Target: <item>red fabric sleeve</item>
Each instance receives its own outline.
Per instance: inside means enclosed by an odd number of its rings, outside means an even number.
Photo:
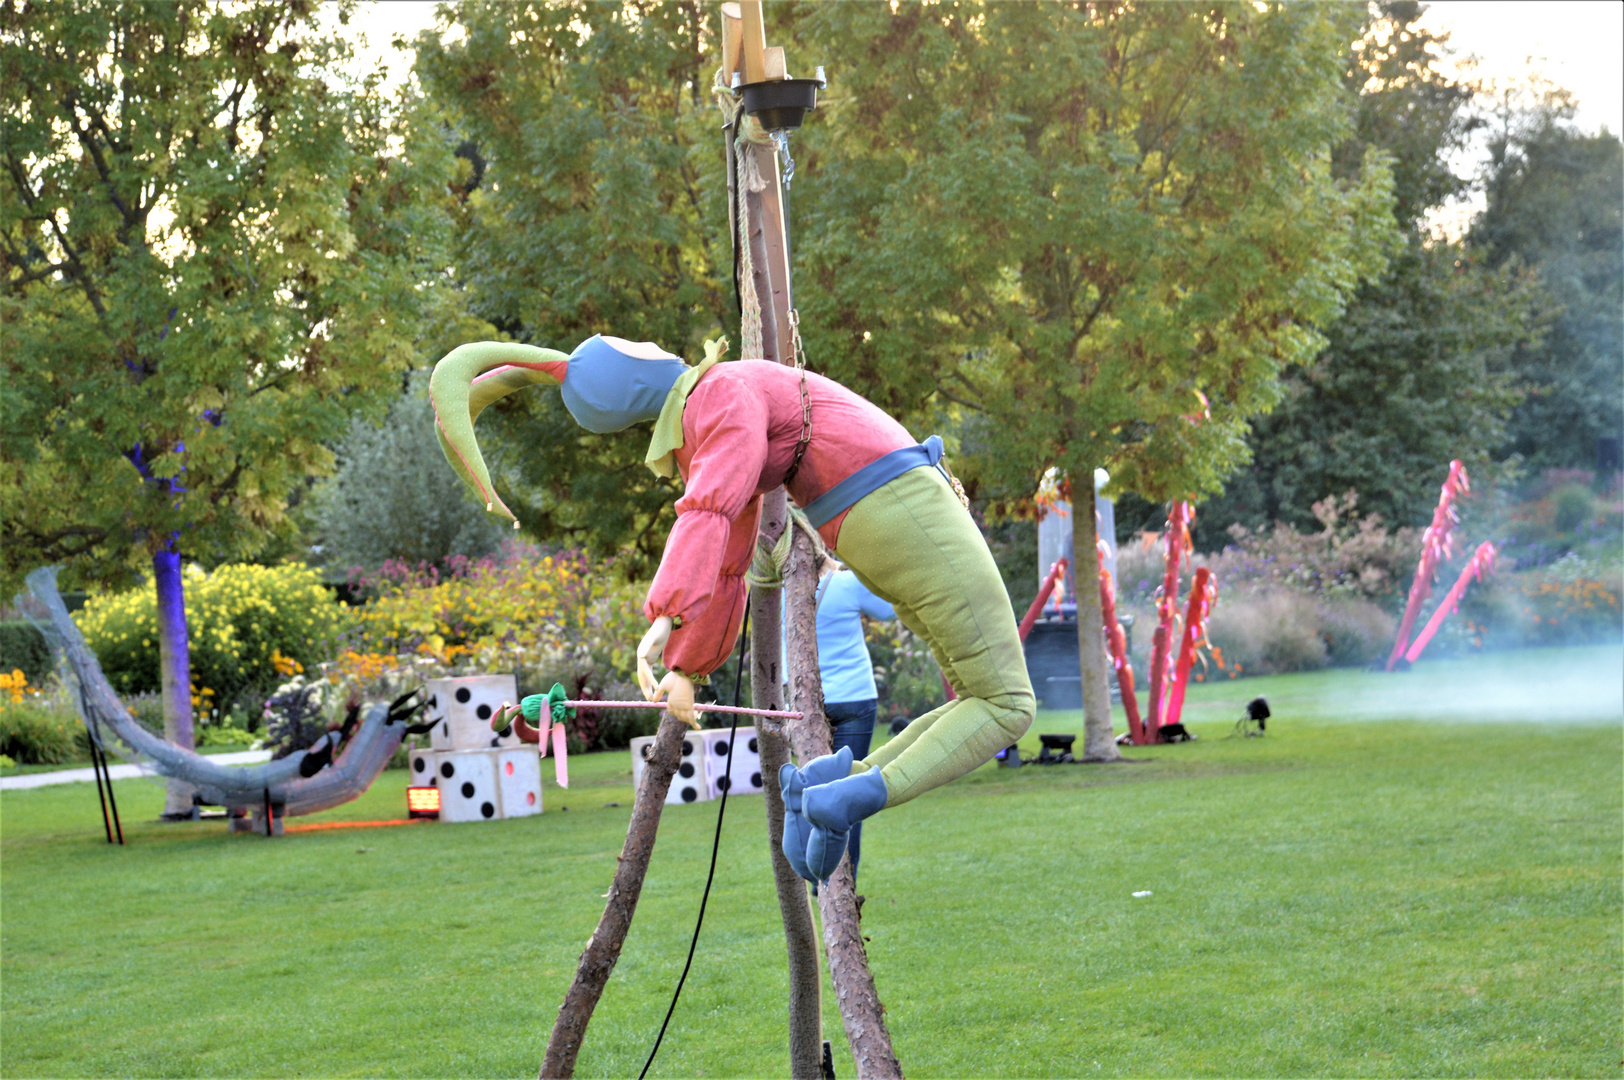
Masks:
[[[750,388],[733,383],[706,394],[703,381],[690,397],[684,416],[684,444],[694,448],[686,471],[686,491],[675,505],[677,516],[643,611],[650,620],[666,615],[681,618],[682,626],[673,632],[664,652],[667,667],[691,676],[706,675],[726,659],[743,613],[745,587],[742,578],[750,563],[760,511],[756,489],[767,457],[767,402]]]
[[[761,501],[759,496],[731,525],[720,571],[708,601],[691,619],[685,618],[682,626],[672,632],[664,651],[666,667],[690,676],[707,675],[728,659],[741,625],[748,597],[748,589],[744,576],[750,565],[757,534]]]

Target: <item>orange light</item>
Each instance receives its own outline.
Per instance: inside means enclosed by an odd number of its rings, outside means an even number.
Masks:
[[[408,787],[406,791],[409,815],[413,817],[438,817],[441,807],[441,793],[437,787]]]

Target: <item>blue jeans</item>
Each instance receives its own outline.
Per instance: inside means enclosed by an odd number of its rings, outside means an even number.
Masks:
[[[832,728],[832,752],[837,752],[843,747],[850,747],[854,760],[860,761],[868,755],[877,716],[877,698],[857,701],[834,703],[825,703],[825,715]],[[851,830],[848,841],[848,850],[855,884],[859,860],[862,823],[858,822]]]

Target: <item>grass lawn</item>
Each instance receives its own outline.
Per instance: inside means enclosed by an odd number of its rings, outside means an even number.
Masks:
[[[871,961],[900,1058],[909,1076],[1277,1075],[1614,1076],[1620,1074],[1624,709],[1619,648],[1527,653],[1421,666],[1402,677],[1343,671],[1195,687],[1188,715],[1197,743],[1130,751],[1143,765],[992,768],[875,818],[865,833],[862,878]],[[156,825],[162,788],[142,779],[117,784],[129,846],[105,845],[93,786],[82,784],[0,794],[0,1061],[5,1075],[534,1076],[557,1005],[599,913],[630,812],[629,754],[576,758],[570,791],[547,788],[545,816],[493,824],[311,829],[276,839],[227,833],[221,822]],[[694,970],[652,1076],[766,1076],[784,1073],[784,948],[769,876],[761,799],[730,801],[716,886]],[[584,1077],[637,1075],[682,964],[705,872],[717,804],[668,807],[634,930],[591,1028],[578,1070]],[[405,773],[391,771],[359,801],[297,825],[402,818]],[[1275,710],[1265,739],[1224,739],[1245,700],[1263,693]],[[854,1075],[831,998],[824,1021],[842,1078]],[[1081,731],[1079,715],[1042,713],[1026,742],[1035,756],[1038,731]]]

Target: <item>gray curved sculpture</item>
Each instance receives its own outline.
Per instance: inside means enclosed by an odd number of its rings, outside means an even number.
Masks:
[[[119,700],[61,600],[56,585],[56,567],[36,570],[25,579],[34,603],[44,611],[31,614],[56,645],[78,683],[81,710],[91,735],[102,742],[106,728],[140,757],[150,760],[158,773],[194,785],[204,803],[245,811],[271,805],[278,817],[315,813],[354,799],[367,790],[392,757],[407,732],[407,720],[415,710],[380,704],[371,707],[332,764],[308,777],[300,776],[307,750],[259,766],[223,766],[154,735],[135,721]]]

